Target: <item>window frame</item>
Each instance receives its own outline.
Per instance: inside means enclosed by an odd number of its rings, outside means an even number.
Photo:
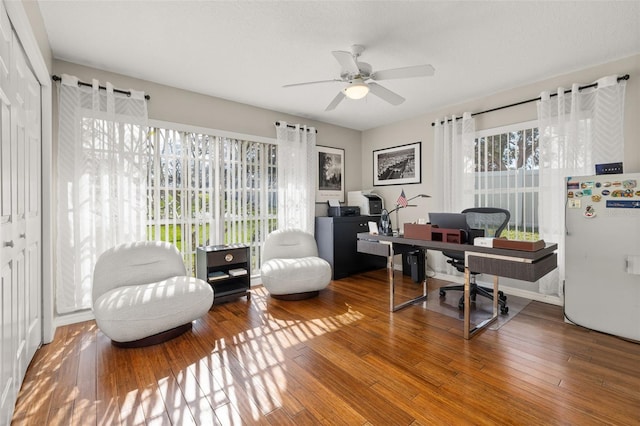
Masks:
[[[540,136],[538,119],[524,122],[515,123],[503,126],[475,131],[474,139],[474,153],[473,162],[474,166],[472,191],[474,199],[474,206],[479,207],[487,206],[487,200],[497,198],[507,198],[506,206],[502,202],[496,207],[507,208],[511,213],[512,217],[502,236],[506,236],[511,239],[518,239],[535,240],[539,238],[538,204],[538,195],[540,191],[538,176],[540,165],[533,169],[527,169],[523,167],[504,170],[491,171],[487,170],[477,171],[476,147],[478,140],[531,129],[538,128],[538,144]],[[512,188],[506,187],[489,187],[486,183],[490,178],[495,180],[496,176],[492,173],[499,173],[498,178],[516,182],[522,181],[522,185],[517,185]],[[531,198],[532,207],[526,208],[526,198]],[[537,185],[527,185],[528,179],[536,181]],[[512,197],[514,202],[510,203]]]
[[[225,167],[217,167],[211,172],[215,175],[213,179],[215,188],[211,189],[214,199],[213,213],[215,218],[210,219],[211,226],[216,226],[215,230],[208,235],[214,235],[215,241],[209,241],[209,244],[242,243],[249,245],[252,253],[251,260],[252,266],[251,270],[253,277],[259,273],[261,247],[263,241],[229,241],[225,233],[226,223],[234,220],[225,212],[224,201],[225,193],[228,193],[228,189],[224,188]],[[218,160],[217,164],[222,165],[224,161],[224,153],[221,144],[228,139],[243,143],[243,146],[254,143],[267,144],[277,147],[277,139],[221,130],[150,119],[147,124],[150,132],[155,129],[161,129],[186,135],[207,136],[214,138],[216,149],[215,156]],[[195,249],[191,253],[181,249],[189,273],[195,274],[195,264],[189,264],[195,262]],[[265,218],[259,217],[267,220],[267,227],[272,222],[270,216],[274,217],[277,222],[277,203],[274,214]],[[154,226],[154,220],[147,218],[147,229]],[[162,239],[164,235],[150,235],[148,239]],[[181,178],[190,185],[191,176],[186,175]],[[148,190],[158,190],[150,184]],[[174,223],[180,222],[180,218],[173,218]],[[260,234],[266,236],[267,232],[263,230]],[[265,190],[269,193],[269,189],[265,183]],[[242,152],[246,151],[243,147]]]

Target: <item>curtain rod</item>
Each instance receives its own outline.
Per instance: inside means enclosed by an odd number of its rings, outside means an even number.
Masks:
[[[474,113],[470,116],[474,116],[487,113],[509,108],[541,100],[541,97],[537,97],[510,104]],[[593,83],[588,85],[579,87],[578,90],[581,90],[589,88],[597,87],[598,83]],[[626,74],[617,78],[617,82],[625,80],[629,80],[630,76]],[[446,122],[451,121],[451,119],[446,119],[448,120],[441,121],[440,124],[444,124]],[[557,92],[555,93],[551,93],[550,96],[551,97],[557,96]],[[569,89],[564,92],[566,94],[571,93],[571,89]],[[436,126],[437,122],[432,122],[432,126]],[[460,117],[456,117],[456,120],[462,118]]]
[[[113,88],[114,92],[127,95],[127,96],[131,96],[131,93],[132,92]],[[81,86],[92,87],[94,86],[90,83],[79,81],[78,80],[78,85]],[[61,77],[57,75],[53,75],[52,78],[53,81],[62,81]],[[145,93],[145,98],[146,100],[150,100],[150,95],[146,94]],[[99,86],[99,89],[106,90],[106,86]]]
[[[292,129],[296,129],[297,127],[297,126],[289,124],[287,124],[287,127]],[[276,121],[275,124],[276,126],[280,126],[282,124],[278,121]],[[318,133],[317,129],[315,129],[315,133],[317,134]],[[310,131],[310,129],[306,129],[306,131]]]

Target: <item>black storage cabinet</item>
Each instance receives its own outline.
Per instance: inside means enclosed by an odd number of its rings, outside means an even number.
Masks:
[[[332,279],[336,280],[347,277],[350,275],[370,270],[385,268],[387,258],[357,252],[357,233],[368,232],[368,221],[379,222],[379,216],[350,216],[348,217],[316,217],[315,235],[318,246],[319,256],[329,262],[332,268]]]

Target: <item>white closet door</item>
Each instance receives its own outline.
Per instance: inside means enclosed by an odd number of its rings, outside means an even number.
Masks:
[[[11,111],[12,107],[10,99],[14,99],[15,95],[9,73],[11,65],[12,31],[3,3],[0,7],[0,123],[1,162],[2,194],[0,198],[0,300],[1,305],[0,344],[0,424],[9,424],[17,393],[15,356],[17,345],[17,324],[15,320],[18,310],[15,277],[15,245],[14,241],[16,224],[16,212],[15,201],[17,197],[16,190],[17,186],[16,151],[17,141],[12,140],[11,119]]]
[[[3,3],[0,3],[0,174],[2,180],[0,198],[0,418],[0,424],[10,424],[17,395],[27,368],[42,339],[41,322],[41,284],[42,280],[41,257],[41,136],[40,87],[34,75],[28,66],[26,58],[18,39],[12,30]]]
[[[13,37],[13,54],[17,87],[15,104],[16,120],[11,123],[12,129],[15,129],[18,146],[17,173],[17,206],[19,223],[17,245],[17,259],[20,265],[17,269],[18,295],[18,349],[16,358],[18,363],[18,374],[21,379],[26,372],[27,367],[41,341],[41,270],[40,263],[41,241],[40,191],[41,183],[40,87],[27,62],[26,57],[16,37]]]
[[[23,376],[29,363],[42,341],[42,219],[41,215],[42,185],[41,99],[41,87],[30,68],[26,68],[25,77],[25,163],[24,168],[26,173],[24,190],[25,208],[25,275],[26,289],[24,302],[25,316],[26,346]]]

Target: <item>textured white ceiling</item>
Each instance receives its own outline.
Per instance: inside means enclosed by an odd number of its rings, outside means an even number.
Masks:
[[[290,1],[159,1],[40,0],[39,4],[55,58],[234,101],[360,130],[367,129],[423,114],[444,107],[557,75],[640,53],[640,1],[515,2],[389,1]],[[349,50],[352,44],[362,44],[367,48],[360,59],[377,70],[432,63],[436,71],[433,77],[380,82],[407,99],[402,105],[392,106],[370,94],[363,100],[345,100],[332,112],[323,111],[344,84],[332,83],[282,89],[285,84],[338,78],[341,69],[330,51]]]

